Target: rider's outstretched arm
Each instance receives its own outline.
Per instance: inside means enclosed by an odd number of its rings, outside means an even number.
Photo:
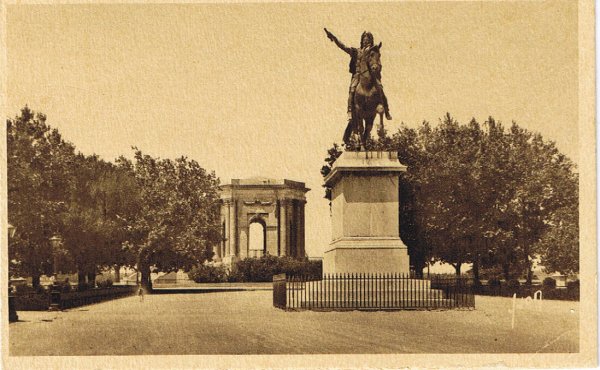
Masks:
[[[328,38],[336,44],[339,48],[343,50],[347,53],[351,55],[352,55],[352,48],[350,47],[345,46],[344,44],[337,39],[337,37],[330,32],[325,28],[324,29]]]

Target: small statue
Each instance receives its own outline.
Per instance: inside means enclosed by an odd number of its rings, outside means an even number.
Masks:
[[[369,32],[366,31],[362,33],[360,48],[348,47],[338,40],[339,39],[325,28],[323,28],[328,38],[332,41],[341,49],[351,56],[349,67],[349,72],[352,73],[352,77],[349,90],[348,107],[348,121],[352,120],[353,102],[355,92],[359,82],[359,65],[361,60],[374,45],[373,35]],[[391,120],[392,118],[390,114],[387,100],[381,82],[380,70],[378,74],[374,79],[376,88],[381,97],[385,113],[386,119]]]

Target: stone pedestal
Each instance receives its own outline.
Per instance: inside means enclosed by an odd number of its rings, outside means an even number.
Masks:
[[[399,230],[399,173],[406,171],[406,167],[400,163],[395,152],[344,152],[335,162],[331,172],[325,179],[326,186],[330,187],[332,196],[331,204],[332,240],[324,255],[323,273],[409,273],[409,259],[406,247],[400,239]]]

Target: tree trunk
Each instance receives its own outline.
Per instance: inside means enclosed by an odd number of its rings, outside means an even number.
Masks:
[[[510,263],[505,262],[505,263],[502,264],[503,273],[505,281],[507,281],[507,283],[510,279]]]
[[[118,264],[116,264],[115,267],[115,283],[119,283],[120,281],[120,270],[121,266]]]
[[[94,288],[96,285],[96,273],[95,271],[93,272],[88,272],[87,275],[88,283],[90,287],[90,288]]]
[[[526,247],[530,244],[526,241],[525,240],[523,249],[524,251],[525,265],[527,270],[526,279],[526,285],[531,286],[532,282],[532,278],[533,274],[532,269],[532,262],[529,258],[529,247]]]
[[[423,269],[424,269],[426,264],[425,263],[423,259],[424,258],[416,258],[415,265],[414,264],[415,270],[415,274],[417,278],[422,279],[423,277]]]
[[[141,284],[144,289],[148,292],[152,292],[152,283],[150,273],[150,267],[146,265],[143,265],[139,267],[141,274]]]
[[[480,283],[479,264],[479,258],[476,258],[473,262],[473,279],[474,285],[478,286],[482,284]]]
[[[40,285],[40,277],[39,273],[36,273],[32,274],[32,284],[33,288],[38,288]]]
[[[78,287],[82,287],[86,282],[86,276],[85,271],[81,270],[83,269],[79,269],[77,270],[78,278]]]
[[[456,275],[459,276],[460,276],[461,272],[461,268],[462,262],[459,262],[452,266],[455,268]]]
[[[147,291],[145,292],[151,293],[152,289],[152,284],[150,272],[150,265],[147,261],[145,249],[142,248],[137,257],[137,269],[141,274],[141,278],[140,285]]]
[[[527,269],[526,284],[526,285],[531,286],[532,284],[533,273],[531,263],[528,259]]]

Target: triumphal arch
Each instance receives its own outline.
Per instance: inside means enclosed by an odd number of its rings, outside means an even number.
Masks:
[[[306,188],[304,183],[285,179],[281,180],[256,177],[247,179],[232,179],[230,184],[225,184],[220,187],[222,240],[219,246],[215,247],[215,260],[229,266],[237,260],[252,257],[259,257],[263,255],[305,257],[305,209],[306,199],[305,195],[310,189]]]

